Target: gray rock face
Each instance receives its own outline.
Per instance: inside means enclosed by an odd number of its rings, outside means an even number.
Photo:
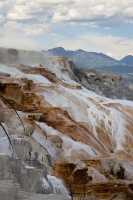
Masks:
[[[49,195],[45,194],[27,193],[23,190],[20,188],[18,184],[14,184],[13,181],[8,180],[4,181],[5,180],[1,181],[0,182],[0,200],[69,200],[69,198],[68,197],[64,195],[60,195],[50,194]]]
[[[48,135],[48,138],[56,147],[60,149],[62,147],[63,141],[64,140],[60,139],[62,138],[56,135],[52,136],[54,135],[50,135],[49,137]]]
[[[47,194],[52,193],[52,186],[48,183],[47,174],[45,166],[40,164],[38,161],[30,162],[24,162],[20,160],[15,160],[15,162],[12,162],[12,170],[14,175],[17,179],[17,180],[20,184],[23,189],[28,192],[33,192],[43,194]],[[46,184],[46,188],[45,185],[43,183],[43,179],[45,179]]]
[[[16,188],[12,181],[8,181],[10,180],[6,181],[0,181],[0,200],[14,200],[16,196]]]
[[[9,157],[5,155],[0,155],[0,180],[9,180],[13,179],[13,177],[10,171],[11,167],[11,162],[10,157]]]
[[[11,200],[16,199],[16,186],[13,185],[15,184],[19,184],[19,187],[25,191],[26,192],[31,193],[48,194],[53,193],[53,188],[47,177],[47,169],[45,165],[40,163],[37,159],[38,155],[38,153],[34,148],[32,143],[31,145],[31,142],[24,138],[18,137],[15,133],[11,133],[8,129],[8,127],[3,122],[3,125],[5,128],[11,140],[13,147],[13,151],[10,144],[4,131],[1,126],[0,133],[0,144],[2,148],[0,150],[1,150],[0,159],[0,180],[3,185],[1,188],[0,193],[0,200],[6,199],[6,200],[10,199]],[[8,183],[5,183],[7,179]]]
[[[70,198],[64,195],[53,195],[55,194],[44,195],[34,194],[30,196],[27,200],[39,200],[37,199],[42,200],[70,200]]]
[[[21,159],[16,159],[8,157],[5,155],[0,155],[0,180],[11,180],[15,182],[20,184],[21,188],[28,192],[33,192],[43,194],[48,194],[52,193],[52,187],[47,178],[47,173],[45,165],[40,164],[38,161],[25,161]],[[45,178],[45,183],[44,181]]]
[[[95,92],[96,93],[103,96],[114,99],[122,99],[133,100],[133,91],[129,89],[129,87],[121,84],[122,76],[122,75],[109,72],[95,71],[97,70],[87,69],[88,70],[73,68],[74,76],[75,80],[88,89]]]
[[[14,138],[12,141],[12,143],[13,145],[18,158],[21,158],[25,160],[29,160],[30,158],[30,153],[32,150],[31,144],[27,141],[22,138]]]
[[[13,150],[10,144],[4,131],[1,127],[0,132],[0,144],[3,149],[1,147],[0,156],[0,200],[15,200],[20,199],[31,200],[41,200],[49,199],[53,200],[57,199],[61,200],[65,200],[70,199],[64,195],[54,194],[53,185],[48,179],[47,166],[48,162],[44,164],[47,159],[43,159],[42,165],[39,160],[39,156],[49,156],[47,152],[44,151],[41,146],[34,141],[29,137],[25,136],[24,138],[20,137],[13,132],[8,130],[7,124],[3,123],[3,127],[4,126],[11,140],[13,146]],[[61,138],[55,137],[51,138],[52,142],[56,143],[59,149],[62,144]],[[13,123],[9,122],[9,125]],[[29,128],[26,130],[31,130]],[[3,113],[0,114],[3,116]],[[4,117],[3,120],[5,122]]]

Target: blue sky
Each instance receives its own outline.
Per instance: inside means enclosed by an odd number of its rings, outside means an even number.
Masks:
[[[133,0],[30,0],[32,1],[24,0],[4,0],[0,2],[0,46],[4,47],[34,50],[45,50],[56,47],[61,46],[68,50],[72,50],[83,49],[87,51],[102,52],[117,59],[120,59],[128,54],[133,55]]]

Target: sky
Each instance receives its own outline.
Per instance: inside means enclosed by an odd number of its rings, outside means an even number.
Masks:
[[[29,0],[0,0],[0,47],[33,50],[41,51],[39,50],[47,50],[56,47],[62,47],[68,50],[73,50],[82,49],[91,52],[101,52],[117,59],[120,59],[127,55],[133,55],[133,0]]]

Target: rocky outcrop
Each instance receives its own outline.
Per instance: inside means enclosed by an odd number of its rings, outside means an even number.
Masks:
[[[120,199],[132,199],[133,197],[132,187],[133,185],[133,181],[128,181],[132,179],[133,178],[127,178],[127,174],[129,174],[129,172],[124,166],[124,164],[120,163],[117,157],[104,158],[100,157],[99,158],[95,158],[87,160],[83,160],[83,162],[76,160],[78,161],[70,160],[58,160],[56,163],[55,175],[64,179],[66,184],[70,191],[70,194],[73,190],[73,196],[75,199],[79,196],[79,192],[81,197],[85,196],[87,200],[88,199]],[[131,173],[129,176],[132,177]],[[129,165],[131,164],[126,164]]]
[[[19,200],[23,199],[28,200],[48,200],[46,199],[53,200],[68,200],[68,198],[66,196],[62,195],[48,194],[50,195],[31,193],[27,193],[21,189],[19,185],[15,183],[14,185],[13,181],[7,180],[5,181],[0,181],[0,199],[3,200]]]
[[[43,194],[48,194],[52,193],[52,188],[48,181],[47,177],[47,173],[45,165],[41,165],[37,160],[35,161],[25,161],[21,159],[15,159],[2,155],[1,157],[0,155],[1,165],[0,163],[1,175],[1,180],[11,180],[15,182],[20,184],[21,188],[28,192],[33,192]],[[43,180],[44,178],[47,183],[47,188],[44,186],[43,188]]]
[[[74,77],[76,81],[88,89],[95,92],[100,95],[113,99],[124,99],[133,100],[133,92],[129,87],[124,85],[121,83],[122,77],[122,75],[120,74],[116,74],[111,72],[101,71],[97,71],[93,69],[77,69],[71,61],[71,67],[74,73]]]

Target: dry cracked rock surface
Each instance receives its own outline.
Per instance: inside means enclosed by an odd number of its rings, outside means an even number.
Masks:
[[[12,49],[6,49],[0,48],[0,135],[0,200],[15,200],[19,199],[32,200],[65,200],[70,199],[79,200],[110,200],[114,199],[129,200],[133,200],[133,123],[132,119],[133,115],[133,105],[132,101],[109,98],[103,97],[102,90],[100,95],[85,88],[78,82],[75,81],[76,72],[74,72],[72,63],[69,63],[66,57],[46,57],[40,52],[27,51]],[[122,76],[118,76],[112,84],[112,87],[116,87]],[[110,81],[104,78],[104,83]],[[110,78],[112,81],[112,74]]]
[[[82,85],[88,89],[100,95],[104,96],[108,98],[115,99],[125,99],[133,101],[133,91],[129,86],[121,84],[122,76],[121,74],[116,74],[111,72],[103,71],[97,71],[93,69],[79,69],[75,67],[74,66],[73,72],[74,70],[75,80],[76,80]]]

